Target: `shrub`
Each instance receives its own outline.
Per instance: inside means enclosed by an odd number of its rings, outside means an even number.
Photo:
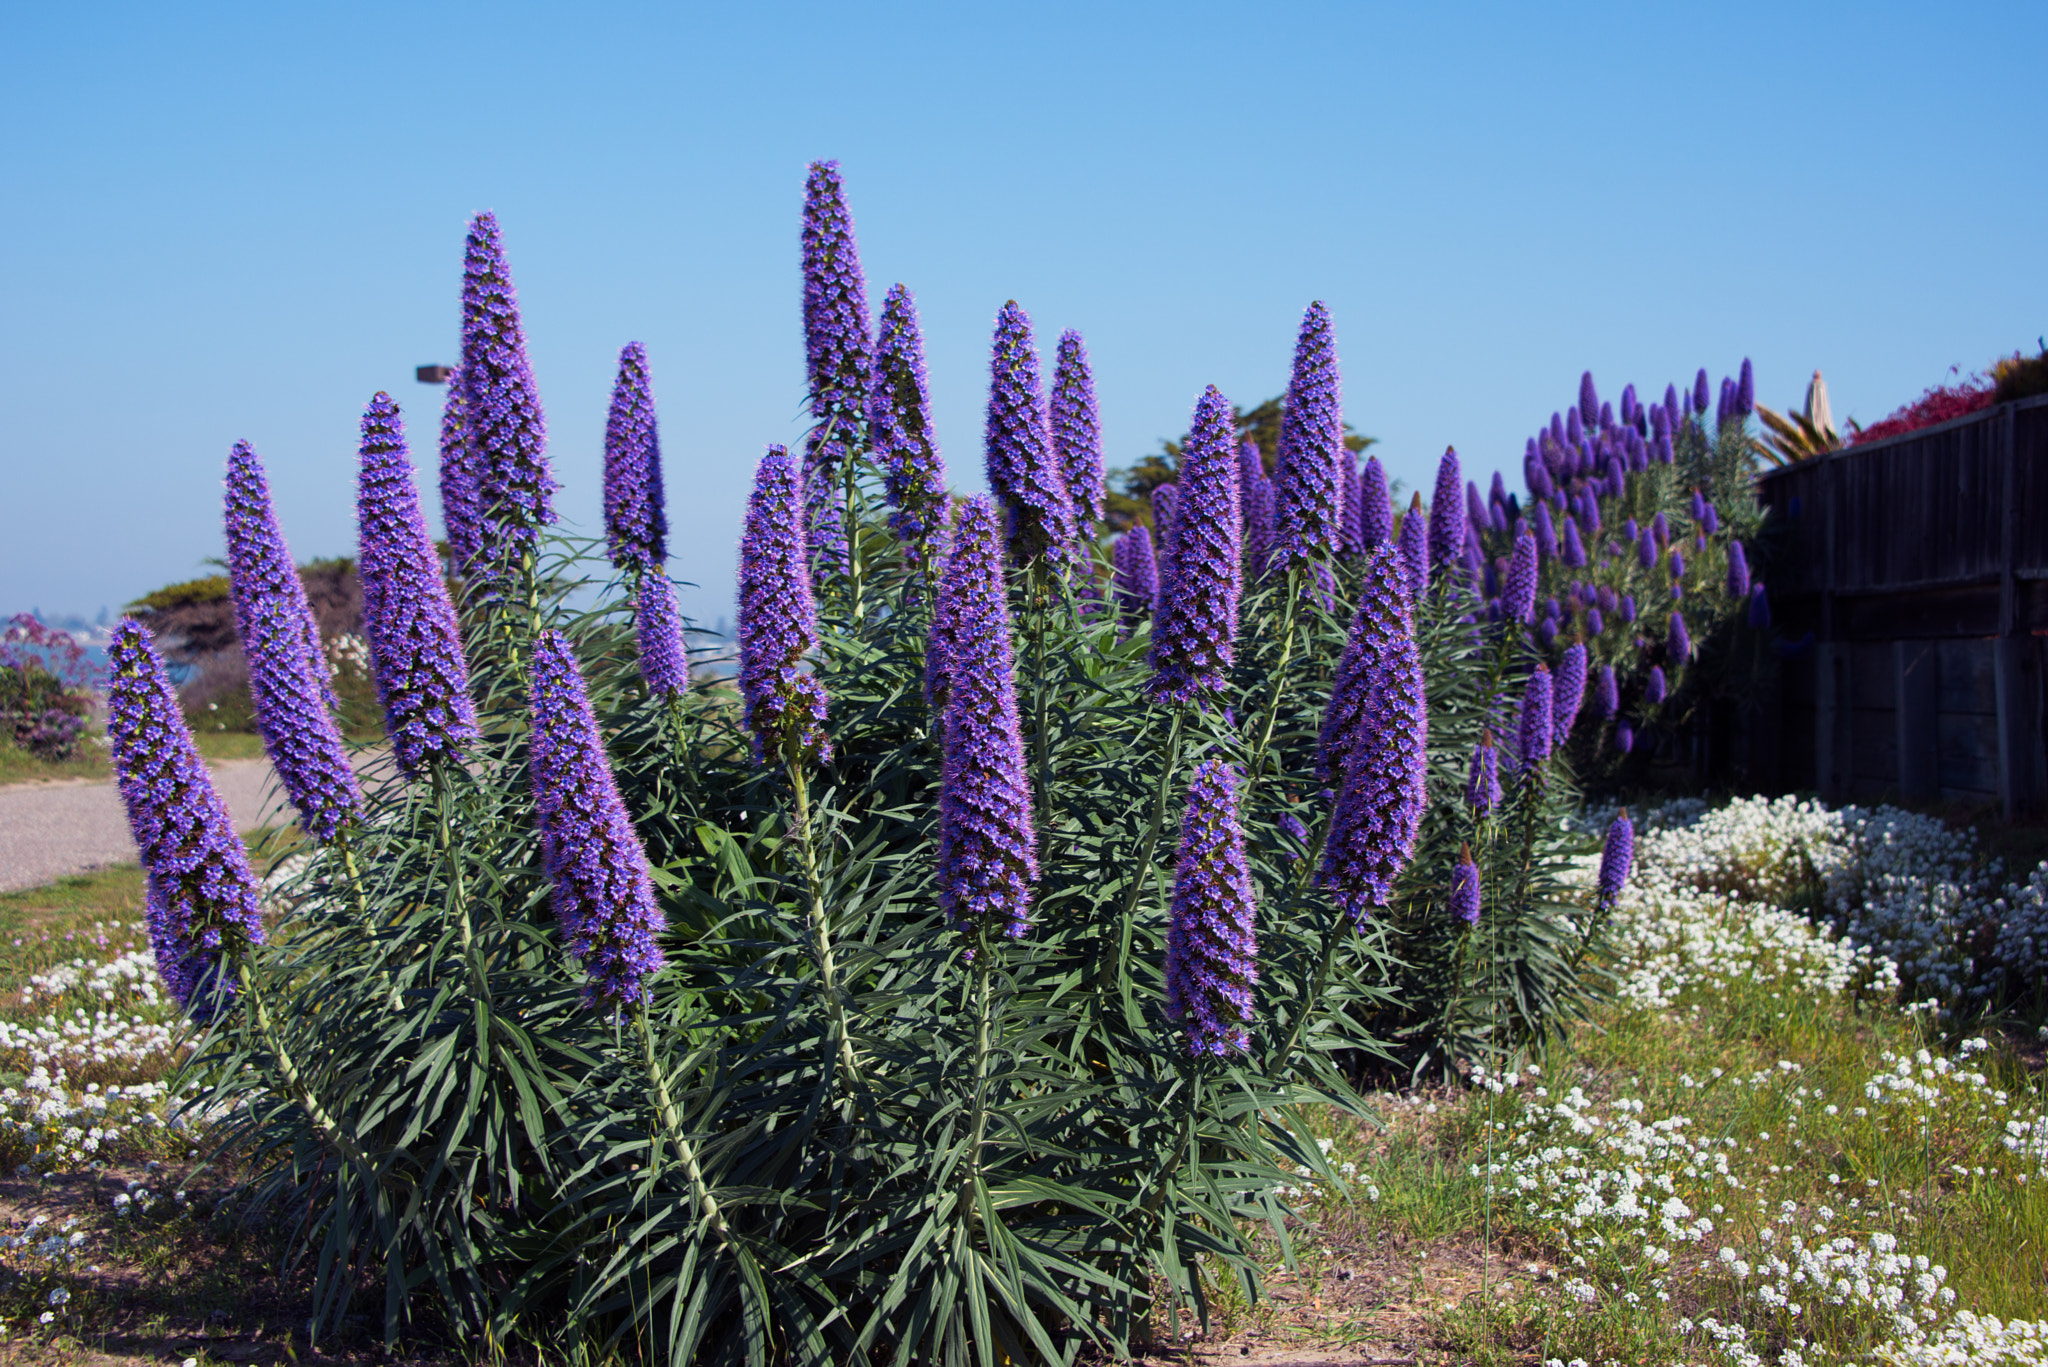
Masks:
[[[16,746],[45,760],[60,761],[70,758],[86,728],[92,710],[92,692],[101,673],[87,657],[84,648],[67,633],[46,626],[30,613],[13,617],[4,635],[0,635],[0,720]]]

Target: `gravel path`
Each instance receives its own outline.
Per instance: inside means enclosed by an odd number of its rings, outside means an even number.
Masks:
[[[42,886],[64,876],[138,858],[118,792],[112,781],[0,786],[0,892]],[[290,819],[278,810],[282,800],[267,759],[215,761],[210,767],[216,789],[227,803],[239,831]]]

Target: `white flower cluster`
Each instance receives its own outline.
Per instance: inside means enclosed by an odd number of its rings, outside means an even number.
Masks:
[[[43,1176],[89,1168],[119,1151],[161,1134],[166,1123],[162,1114],[170,1098],[169,1088],[158,1082],[103,1087],[89,1083],[76,1093],[68,1086],[64,1071],[37,1067],[20,1087],[0,1089],[0,1150],[17,1159],[17,1172],[24,1176]]]
[[[338,679],[346,671],[352,670],[358,676],[369,677],[372,667],[371,654],[368,642],[361,634],[351,632],[337,635],[326,640],[325,648],[331,677]]]
[[[23,992],[23,1006],[32,1007],[76,991],[103,1003],[127,1002],[158,1008],[165,1002],[153,955],[148,949],[134,949],[103,962],[77,957],[44,973],[31,975]]]
[[[169,1065],[182,1051],[190,1032],[182,1024],[169,1024],[141,1015],[102,1010],[89,1014],[82,1008],[65,1018],[47,1016],[35,1027],[0,1020],[0,1057],[6,1057],[28,1073],[54,1068],[61,1074],[84,1075],[88,1073],[131,1075]]]

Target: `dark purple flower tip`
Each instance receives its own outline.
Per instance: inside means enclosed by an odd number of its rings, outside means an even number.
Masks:
[[[1376,456],[1369,456],[1361,472],[1359,491],[1361,553],[1367,553],[1391,538],[1394,522],[1388,483],[1383,467]]]
[[[1534,536],[1525,528],[1516,538],[1502,594],[1502,610],[1510,620],[1527,623],[1533,619],[1538,585],[1538,548]]]
[[[1241,457],[1241,504],[1243,515],[1243,572],[1246,583],[1255,582],[1262,577],[1270,565],[1277,539],[1276,498],[1272,480],[1255,471],[1244,471]]]
[[[1129,624],[1152,613],[1159,596],[1158,576],[1150,531],[1141,524],[1120,535],[1113,546],[1112,557],[1115,572],[1114,595],[1122,617]]]
[[[1690,658],[1692,648],[1689,633],[1682,614],[1674,611],[1669,618],[1667,641],[1667,651],[1673,663],[1682,664]]]
[[[1584,547],[1579,533],[1577,520],[1569,515],[1564,519],[1564,532],[1560,554],[1563,563],[1569,567],[1582,568],[1588,563]]]
[[[363,420],[359,490],[359,577],[363,598],[363,616],[386,725],[399,766],[410,775],[437,761],[457,761],[479,732],[454,608],[421,512],[397,405],[381,391],[373,398]]]
[[[1587,609],[1585,620],[1585,629],[1589,638],[1596,638],[1604,632],[1605,624],[1604,617],[1600,609],[1596,608]]]
[[[1620,402],[1620,414],[1623,425],[1628,426],[1634,424],[1640,411],[1640,407],[1634,384],[1625,385]]]
[[[546,868],[553,884],[553,910],[574,955],[582,962],[587,976],[585,1005],[614,1007],[645,1001],[645,979],[660,969],[664,960],[657,940],[665,922],[655,900],[650,863],[618,789],[573,651],[561,634],[548,630],[534,640],[531,676],[531,765],[537,824]]]
[[[263,468],[247,442],[234,446],[228,465],[225,519],[234,612],[265,750],[308,835],[325,842],[359,815],[362,797],[334,718],[335,699],[320,635],[301,580],[274,517]]]
[[[1239,819],[1236,771],[1218,759],[1199,764],[1191,782],[1183,820],[1165,958],[1166,1015],[1185,1029],[1191,1055],[1221,1057],[1248,1050],[1257,978],[1256,900]]]
[[[663,696],[686,694],[690,686],[689,660],[672,585],[665,574],[658,571],[642,578],[635,599],[635,625],[642,681],[652,694]]]
[[[1747,417],[1755,410],[1755,388],[1752,364],[1749,358],[1744,358],[1741,364],[1739,380],[1736,389],[1734,411],[1736,416]]]
[[[1701,368],[1697,373],[1691,397],[1694,412],[1704,413],[1708,406],[1712,392],[1706,368]]]
[[[1630,724],[1624,722],[1617,725],[1615,733],[1615,743],[1617,748],[1621,753],[1626,754],[1632,751],[1634,742],[1634,731]]]
[[[1233,417],[1229,402],[1211,385],[1198,402],[1180,464],[1182,498],[1174,517],[1173,542],[1152,640],[1152,692],[1163,701],[1186,702],[1204,692],[1221,688],[1233,663],[1241,574],[1239,470],[1234,450]]]
[[[1624,808],[1617,814],[1606,835],[1597,877],[1597,900],[1602,909],[1610,907],[1617,901],[1631,870],[1634,850],[1634,828],[1627,812]]]
[[[1600,402],[1590,370],[1583,373],[1579,389],[1578,412],[1583,424],[1590,426],[1597,422],[1600,408]]]
[[[1710,536],[1716,534],[1719,528],[1718,514],[1714,505],[1709,502],[1703,505],[1703,515],[1700,521],[1700,533],[1704,536]]]
[[[784,447],[771,444],[757,468],[740,549],[738,630],[740,687],[744,701],[744,724],[754,736],[756,758],[765,762],[829,762],[832,747],[824,730],[828,704],[822,683],[801,668],[818,640],[805,534],[805,506],[802,477]]]
[[[1577,408],[1566,409],[1563,445],[1568,451],[1577,447],[1584,437],[1584,423]]]
[[[877,333],[868,414],[868,431],[875,458],[883,473],[885,496],[893,509],[890,524],[905,545],[920,548],[935,536],[944,520],[946,504],[945,470],[933,426],[926,368],[914,295],[899,283],[886,294]]]
[[[459,369],[451,376],[440,427],[439,448],[440,453],[439,484],[445,532],[453,571],[459,575],[469,574],[478,561],[487,533],[476,462],[468,434],[463,388]]]
[[[1468,481],[1466,485],[1466,528],[1468,540],[1472,535],[1489,528],[1490,524],[1489,512],[1486,502],[1482,499],[1476,482]]]
[[[1651,704],[1661,704],[1667,696],[1668,686],[1662,666],[1652,666],[1649,670],[1645,687],[1645,698]]]
[[[461,358],[458,374],[464,397],[464,418],[484,527],[478,550],[490,576],[502,579],[537,542],[538,528],[554,521],[552,498],[556,486],[546,454],[545,421],[528,357],[516,297],[495,215],[485,212],[474,218],[466,245]]]
[[[1749,621],[1752,628],[1759,630],[1767,630],[1771,624],[1771,615],[1766,586],[1760,581],[1753,585],[1750,598]]]
[[[1296,842],[1307,842],[1308,830],[1305,824],[1292,813],[1284,813],[1277,823],[1288,838]]]
[[[666,561],[666,521],[659,442],[646,355],[641,343],[631,341],[622,350],[608,414],[604,445],[604,512],[610,558],[615,567],[643,572],[659,569]]]
[[[1321,559],[1334,554],[1340,529],[1338,452],[1343,448],[1339,373],[1333,329],[1328,308],[1318,300],[1306,310],[1298,338],[1284,409],[1276,476],[1276,495],[1279,542],[1275,564],[1283,568],[1297,561]]]
[[[1553,678],[1553,744],[1562,747],[1574,727],[1584,699],[1588,672],[1587,650],[1583,643],[1575,643],[1564,652]]]
[[[833,425],[825,444],[837,455],[858,441],[857,428],[869,395],[870,344],[864,278],[859,261],[853,222],[836,160],[811,163],[806,182],[801,231],[804,330],[812,415],[821,424]],[[828,456],[826,469],[837,464]]]
[[[1558,553],[1558,545],[1549,503],[1538,502],[1535,507],[1534,512],[1535,533],[1538,548],[1544,558],[1555,558]]]
[[[211,1020],[236,992],[220,961],[264,940],[256,883],[231,816],[216,792],[185,722],[167,672],[146,631],[130,617],[116,627],[108,649],[107,734],[112,765],[147,882],[146,903],[149,937],[160,975],[181,1007],[201,1023]]]
[[[1095,524],[1101,520],[1106,498],[1105,474],[1095,388],[1082,334],[1074,330],[1063,331],[1059,341],[1050,406],[1052,441],[1070,500],[1070,512],[1076,536],[1085,542],[1093,539]]]
[[[1625,625],[1632,625],[1637,619],[1637,608],[1633,595],[1623,595],[1618,606],[1618,614]]]
[[[1499,757],[1490,732],[1483,733],[1480,744],[1474,750],[1467,783],[1466,800],[1476,815],[1485,816],[1496,810],[1501,800],[1502,792],[1499,774]]]
[[[1074,555],[1074,528],[1069,491],[1052,444],[1048,413],[1041,389],[1039,363],[1027,314],[1013,301],[1007,301],[997,316],[991,355],[991,384],[986,423],[985,466],[989,486],[1008,512],[1008,544],[1013,561],[1021,566],[1041,556],[1056,567],[1066,565]]]
[[[1652,531],[1646,528],[1637,539],[1637,558],[1642,569],[1649,570],[1655,567],[1659,552]]]
[[[1731,597],[1739,600],[1748,598],[1750,583],[1750,572],[1744,548],[1741,542],[1731,542],[1728,553],[1727,586]]]
[[[1412,496],[1410,508],[1403,516],[1397,539],[1401,565],[1403,570],[1407,595],[1411,605],[1420,602],[1428,587],[1431,560],[1428,539],[1428,524],[1419,493]]]
[[[1554,696],[1551,671],[1545,665],[1538,663],[1525,686],[1518,722],[1519,762],[1524,769],[1533,769],[1548,759],[1552,749],[1554,733]]]
[[[997,506],[990,498],[976,497],[959,503],[935,608],[933,655],[944,660],[943,764],[939,810],[938,879],[942,909],[960,929],[1016,938],[1025,933],[1037,870],[1031,794],[1025,773]]]
[[[1618,681],[1613,665],[1601,665],[1593,676],[1592,701],[1591,710],[1597,720],[1603,720],[1616,714],[1619,709]]]
[[[1461,845],[1460,858],[1453,871],[1449,902],[1451,914],[1469,926],[1476,926],[1481,916],[1481,882],[1479,872],[1468,845]]]
[[[1671,552],[1669,566],[1671,578],[1675,581],[1682,580],[1685,572],[1685,563],[1681,551],[1675,549]]]
[[[1442,569],[1457,563],[1463,553],[1466,528],[1466,509],[1460,498],[1460,489],[1465,484],[1455,448],[1447,448],[1440,461],[1428,517],[1428,557],[1430,565]]]
[[[1661,548],[1669,545],[1671,538],[1669,522],[1665,514],[1660,511],[1653,517],[1650,530],[1656,545]]]

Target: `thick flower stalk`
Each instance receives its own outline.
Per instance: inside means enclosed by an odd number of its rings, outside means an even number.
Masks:
[[[1037,871],[1030,785],[1027,781],[1019,720],[998,508],[990,498],[976,497],[959,505],[939,592],[938,616],[953,627],[946,655],[946,687],[938,843],[938,880],[942,909],[963,932],[1018,937],[1025,933]]]
[[[107,733],[113,769],[147,880],[146,906],[149,936],[160,975],[179,1004],[198,1021],[208,1021],[234,993],[233,979],[220,971],[222,956],[264,942],[257,888],[244,847],[198,753],[163,664],[145,630],[132,619],[122,619],[108,648]]]
[[[645,351],[639,342],[630,342],[623,348],[609,408],[604,443],[603,480],[604,513],[610,559],[614,567],[639,573],[659,572],[665,563],[667,527],[658,431]]]
[[[458,575],[467,573],[482,550],[486,533],[477,472],[466,421],[466,405],[459,370],[451,377],[440,426],[438,480],[444,527],[453,571]]]
[[[1367,554],[1391,537],[1393,529],[1393,513],[1388,485],[1383,466],[1376,456],[1369,456],[1363,466],[1360,477],[1359,499],[1361,544]]]
[[[1431,560],[1427,534],[1427,521],[1419,493],[1413,496],[1409,510],[1403,516],[1398,536],[1398,549],[1411,603],[1420,602],[1428,587]]]
[[[1458,456],[1453,448],[1447,448],[1440,462],[1428,517],[1428,556],[1430,565],[1443,569],[1456,563],[1464,552],[1466,535],[1466,508],[1460,497],[1464,482]]]
[[[397,405],[382,391],[373,398],[363,419],[358,488],[359,556],[358,571],[363,597],[363,616],[387,732],[401,770],[414,776],[434,762],[456,762],[479,732],[454,608],[421,512]]]
[[[1505,580],[1501,600],[1502,613],[1511,620],[1528,624],[1534,617],[1539,578],[1538,549],[1533,535],[1525,526],[1516,539]]]
[[[527,354],[516,296],[495,214],[487,212],[475,217],[466,243],[459,380],[463,390],[466,428],[484,526],[478,562],[490,577],[503,578],[536,545],[539,527],[555,521],[552,500],[555,484],[546,455],[545,421]]]
[[[1553,741],[1556,746],[1563,746],[1567,741],[1583,705],[1588,675],[1588,659],[1586,646],[1576,642],[1564,652],[1553,678]]]
[[[926,548],[943,524],[946,504],[945,472],[933,425],[926,367],[914,295],[899,283],[886,294],[876,337],[867,427],[875,459],[883,474],[885,497],[893,510],[889,523],[907,548]]]
[[[665,573],[659,571],[643,576],[634,599],[635,628],[642,681],[652,695],[674,697],[687,692],[690,686],[689,662],[673,588]]]
[[[1552,677],[1547,666],[1538,663],[1525,686],[1518,725],[1519,759],[1524,769],[1534,772],[1549,758],[1553,746],[1554,726],[1554,709]]]
[[[332,839],[360,813],[361,794],[335,721],[328,667],[305,590],[274,517],[263,468],[247,442],[235,445],[228,464],[225,521],[234,612],[265,750],[308,835],[323,841]]]
[[[1482,733],[1481,741],[1474,751],[1467,783],[1466,798],[1468,804],[1476,815],[1484,817],[1496,810],[1502,798],[1502,790],[1499,774],[1499,757],[1491,733]]]
[[[1113,545],[1114,597],[1124,621],[1131,624],[1152,613],[1159,594],[1159,585],[1150,529],[1138,524],[1120,535]]]
[[[1092,541],[1095,526],[1102,518],[1107,491],[1094,382],[1082,334],[1068,329],[1059,338],[1049,412],[1053,447],[1067,489],[1075,535],[1083,542]]]
[[[1165,956],[1166,1015],[1184,1027],[1191,1055],[1221,1057],[1248,1050],[1257,978],[1256,899],[1239,818],[1236,771],[1218,759],[1199,764],[1190,785],[1179,850]]]
[[[1227,400],[1214,386],[1208,386],[1195,408],[1189,438],[1180,458],[1182,500],[1175,519],[1174,552],[1168,567],[1151,649],[1152,692],[1163,701],[1184,702],[1221,687],[1234,660],[1241,578],[1241,515],[1238,466],[1233,441],[1233,415]]]
[[[830,761],[831,747],[824,729],[828,703],[822,683],[801,667],[819,639],[807,555],[802,476],[783,446],[771,445],[758,465],[740,549],[738,627],[740,687],[744,703],[744,724],[753,734],[756,759],[766,762]]]
[[[1320,300],[1307,309],[1300,329],[1285,401],[1276,480],[1278,539],[1275,567],[1283,569],[1299,561],[1323,560],[1334,553],[1340,529],[1338,454],[1343,440],[1338,364],[1330,313]]]
[[[1073,554],[1074,527],[1069,489],[1053,448],[1029,318],[1014,301],[1008,301],[998,314],[991,352],[991,385],[985,432],[986,475],[990,487],[1007,511],[1007,538],[1013,562],[1021,566],[1042,557],[1055,566],[1063,566]]]
[[[548,630],[536,639],[532,656],[531,705],[531,769],[537,823],[545,865],[553,885],[553,912],[586,975],[585,1004],[606,1007],[637,1005],[646,999],[645,979],[663,966],[658,940],[664,921],[655,900],[650,864],[616,784],[573,651],[561,634]]]
[[[1473,859],[1468,845],[1461,845],[1460,857],[1453,870],[1449,902],[1451,914],[1468,926],[1476,926],[1481,916],[1481,883],[1479,871]]]
[[[1612,907],[1620,895],[1631,869],[1634,851],[1634,828],[1628,812],[1624,809],[1617,814],[1606,835],[1596,881],[1598,906],[1604,910]]]
[[[1427,803],[1428,716],[1421,659],[1413,637],[1412,618],[1397,556],[1391,547],[1382,546],[1371,558],[1347,657],[1357,650],[1358,702],[1348,735],[1330,733],[1326,717],[1325,765],[1342,776],[1318,882],[1356,923],[1390,902],[1396,879],[1411,855]]]

